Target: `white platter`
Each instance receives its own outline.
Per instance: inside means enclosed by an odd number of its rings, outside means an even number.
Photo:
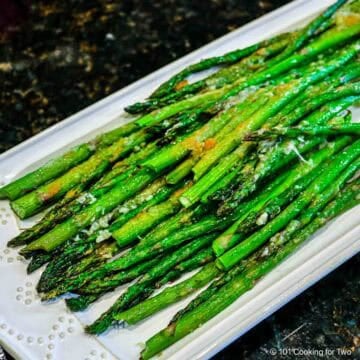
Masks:
[[[27,277],[24,262],[17,254],[15,250],[6,248],[6,243],[19,232],[19,226],[28,226],[31,222],[19,223],[11,211],[8,202],[0,200],[0,344],[15,357],[22,360],[33,359],[65,359],[69,360],[102,359],[119,359],[130,360],[138,358],[142,343],[166,324],[174,313],[187,303],[188,299],[161,312],[149,320],[128,329],[115,329],[98,338],[86,336],[82,330],[82,324],[91,322],[119,296],[120,290],[99,302],[88,311],[76,316],[68,312],[62,300],[52,304],[41,304],[35,293],[34,286],[39,278],[39,271]],[[160,357],[164,359],[206,359],[213,355],[355,254],[360,251],[360,231],[359,206],[337,219],[318,233],[298,251],[231,306],[198,330],[164,352]],[[124,106],[146,97],[155,87],[181,68],[201,58],[212,56],[245,46],[303,23],[333,2],[332,0],[297,0],[223,37],[87,108],[5,153],[0,156],[0,182],[4,184],[32,169],[52,157],[106,129],[131,120],[122,113]],[[360,120],[359,111],[355,111],[355,118]]]

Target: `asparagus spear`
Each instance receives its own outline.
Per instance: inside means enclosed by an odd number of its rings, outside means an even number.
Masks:
[[[199,63],[193,64],[182,70],[182,71],[171,78],[163,84],[156,90],[155,90],[151,96],[151,98],[160,98],[170,93],[176,86],[180,82],[190,75],[194,73],[202,71],[219,65],[228,64],[234,63],[258,50],[278,41],[278,37],[269,40],[265,40],[254,45],[241,49],[235,50],[221,56],[211,58],[202,60]]]
[[[116,230],[112,232],[112,236],[117,242],[118,246],[123,247],[130,244],[145,233],[147,233],[151,228],[178,211],[182,207],[178,200],[181,195],[190,184],[184,184],[184,186],[179,189],[167,200],[155,206],[149,208],[145,210]]]
[[[104,267],[111,271],[112,268],[121,269],[125,269],[135,264],[150,258],[155,255],[163,253],[178,246],[195,237],[203,234],[207,232],[211,232],[221,229],[229,224],[226,221],[219,222],[218,218],[211,216],[205,217],[202,221],[193,224],[175,233],[174,233],[154,244],[149,246],[140,245],[132,249],[122,257],[113,261],[115,262],[105,264]]]
[[[114,322],[113,316],[118,312],[127,309],[132,303],[134,306],[134,301],[139,302],[145,292],[147,297],[151,292],[155,290],[154,282],[165,274],[176,264],[190,257],[193,253],[206,246],[209,245],[214,238],[214,235],[207,235],[193,241],[176,251],[166,257],[144,275],[133,285],[129,287],[125,293],[120,296],[118,300],[114,303],[110,309],[103,314],[92,324],[86,328],[87,333],[98,334],[102,333],[110,327]]]
[[[252,141],[260,139],[266,139],[281,136],[296,138],[300,136],[319,136],[339,135],[343,134],[356,135],[360,135],[360,124],[356,123],[345,123],[343,124],[338,124],[307,126],[281,127],[275,127],[270,130],[260,131],[252,133],[246,136],[246,140]]]
[[[124,173],[117,176],[113,183],[101,188],[93,188],[88,191],[83,192],[72,201],[60,207],[56,206],[50,210],[40,222],[33,227],[27,230],[24,235],[21,234],[17,237],[11,240],[8,244],[10,246],[16,246],[22,243],[27,244],[49,231],[57,225],[79,212],[87,206],[95,202],[99,197],[107,192],[116,185],[122,181],[126,180],[129,176],[135,172],[137,168],[133,167]],[[104,169],[98,168],[102,171]]]
[[[332,59],[324,66],[309,73],[302,78],[291,81],[284,89],[279,89],[279,91],[269,103],[253,115],[249,120],[242,123],[236,128],[232,135],[219,142],[215,147],[205,154],[199,162],[193,167],[194,176],[196,180],[206,173],[208,169],[218,161],[222,157],[226,155],[238,146],[248,132],[258,129],[264,124],[267,119],[275,114],[287,104],[295,98],[298,94],[302,92],[310,85],[319,81],[331,73],[337,68],[352,59],[358,51],[356,46],[346,49]]]
[[[114,141],[119,139],[134,132],[139,127],[134,123],[130,123],[104,134],[98,136],[95,140],[85,144],[80,145],[72,149],[55,159],[48,162],[34,171],[23,176],[0,189],[0,198],[8,198],[11,200],[15,200],[26,193],[35,189],[50,180],[51,180],[60,175],[87,159],[96,151],[109,145]]]
[[[280,55],[276,58],[277,62],[287,57],[296,51],[312,36],[316,33],[323,24],[325,22],[347,1],[345,0],[339,0],[299,32],[295,38]],[[151,98],[158,98],[168,94],[173,90],[178,83],[194,72],[200,71],[219,64],[220,58],[215,57],[215,58],[204,60],[197,64],[191,65],[190,67],[186,68],[163,84],[152,94]],[[259,43],[257,48],[265,48],[270,45],[278,43],[281,40],[277,35],[267,43],[263,44]],[[239,51],[234,52],[241,55],[241,50]]]
[[[252,72],[262,70],[266,66],[268,59],[281,52],[286,47],[293,35],[293,33],[285,33],[276,37],[276,41],[271,43],[267,46],[261,48],[249,56],[234,64],[221,69],[217,72],[204,80],[206,88],[217,88],[232,83],[240,78],[248,75]]]
[[[72,298],[65,300],[71,311],[80,311],[85,309],[105,293],[114,289],[118,286],[135,278],[154,266],[158,260],[157,258],[154,260],[149,260],[148,262],[142,263],[128,270],[113,274],[103,279],[93,281],[78,290],[82,295],[76,298]],[[205,248],[204,250],[200,250],[192,259],[185,260],[177,265],[167,274],[156,283],[154,287],[158,288],[165,284],[178,278],[184,273],[195,269],[213,260],[213,254],[211,248]]]
[[[273,253],[299,229],[313,220],[314,216],[360,166],[360,146],[358,141],[340,154],[322,172],[317,168],[309,173],[311,165],[296,174],[293,170],[281,173],[262,191],[257,191],[258,186],[296,157],[295,153],[285,154],[287,141],[276,143],[276,151],[268,150],[266,142],[256,144],[252,142],[242,143],[248,134],[248,129],[255,130],[262,127],[270,132],[276,124],[288,130],[291,125],[329,101],[334,102],[304,120],[300,126],[309,128],[308,120],[315,119],[315,131],[324,126],[328,128],[340,125],[329,119],[356,100],[357,83],[339,87],[357,77],[359,70],[354,60],[359,50],[359,42],[351,40],[359,34],[360,28],[355,22],[340,23],[309,43],[312,32],[322,32],[332,24],[327,14],[322,21],[314,22],[302,32],[293,35],[294,42],[283,53],[292,48],[290,56],[275,56],[284,45],[281,41],[261,50],[264,61],[254,64],[258,71],[247,72],[245,64],[262,57],[258,52],[204,80],[155,101],[158,105],[192,92],[200,84],[207,86],[212,81],[222,86],[227,74],[230,85],[185,99],[140,118],[134,125],[134,133],[122,138],[125,147],[129,145],[125,139],[135,138],[135,131],[151,139],[156,138],[165,131],[165,137],[149,144],[155,149],[152,156],[138,169],[138,163],[128,164],[127,154],[138,150],[136,146],[124,154],[125,158],[109,171],[111,161],[103,161],[94,174],[77,183],[69,182],[70,192],[65,190],[55,208],[60,211],[72,209],[64,218],[54,216],[59,222],[49,221],[51,230],[26,247],[22,253],[26,255],[35,254],[30,269],[34,269],[49,258],[53,259],[48,272],[48,284],[42,283],[43,298],[48,299],[68,291],[85,294],[69,305],[78,309],[86,307],[104,293],[129,278],[129,274],[139,276],[146,270],[151,258],[157,256],[149,270],[154,277],[149,280],[145,275],[119,299],[115,307],[93,326],[94,331],[102,331],[113,322],[112,314],[123,311],[149,296],[155,289],[198,265],[200,260],[208,261],[214,257],[208,246],[201,247],[195,238],[224,229],[233,224],[224,234],[230,239],[223,247],[222,253],[260,225],[264,228],[219,258],[229,257],[231,272],[209,288],[220,290],[227,285],[222,282],[229,275],[244,269],[242,258],[249,252],[253,251],[276,232],[267,247]],[[161,206],[138,206],[111,224],[106,235],[99,240],[97,236],[104,226],[90,225],[97,219],[114,219],[119,206],[145,188],[157,178],[176,164],[181,164],[161,179],[164,191],[171,187],[164,184],[164,179],[178,186],[194,169],[197,191],[194,201],[187,204],[190,208],[181,210],[178,202],[165,201]],[[224,202],[236,207],[227,217],[218,218],[214,202],[191,206],[199,200],[205,201],[221,190],[226,188]],[[120,249],[110,235],[118,231],[124,244],[132,243],[138,235],[147,234],[138,245],[122,256],[107,263],[107,259],[119,254]],[[334,143],[338,150],[320,152],[312,166],[318,165],[351,141],[350,137],[341,136]],[[70,201],[85,190],[95,194],[96,202],[73,208]],[[156,310],[177,300],[176,290],[172,289],[152,301]],[[294,140],[301,153],[325,143],[322,138],[312,137],[301,144]],[[179,254],[191,244],[197,249],[192,259],[182,260],[172,254],[163,256],[169,251]],[[230,185],[242,184],[240,196],[230,197]],[[180,297],[191,293],[196,287],[188,287],[185,282],[178,289],[184,291]],[[256,224],[257,216],[265,211],[269,218]],[[187,307],[174,321],[180,321],[190,312]],[[238,201],[256,191],[255,195],[244,204]],[[87,159],[84,164],[106,149],[104,146]],[[252,266],[260,259],[252,257],[245,263]],[[141,209],[149,209],[128,223]],[[91,231],[77,240],[73,235]],[[351,42],[340,50],[332,50],[346,42]],[[289,202],[293,202],[281,213],[273,219]],[[214,150],[221,144],[219,156]],[[113,137],[114,143],[110,148],[121,141]],[[153,310],[145,308],[145,313],[150,314]],[[294,53],[305,44],[303,51]],[[190,225],[181,230],[183,223]],[[217,260],[215,264],[221,266],[221,261]],[[160,154],[154,152],[162,147]],[[124,178],[132,176],[131,181]],[[294,200],[300,191],[304,191]]]
[[[249,156],[249,160],[243,164],[242,162],[235,164],[233,168],[229,170],[221,180],[211,186],[204,194],[201,198],[202,203],[207,203],[209,198],[215,201],[215,193],[217,194],[222,193],[226,191],[230,193],[245,179],[250,175],[252,171],[258,160],[257,154],[253,156],[254,154]]]
[[[276,216],[308,186],[316,177],[320,175],[322,171],[321,167],[317,166],[313,171],[310,166],[308,169],[309,173],[299,174],[299,177],[297,181],[295,176],[291,176],[294,172],[287,177],[283,183],[276,187],[271,193],[271,196],[264,205],[264,201],[258,201],[250,211],[246,212],[225,231],[213,244],[213,248],[218,257],[245,238],[250,233],[254,232],[262,227]],[[277,193],[279,197],[275,197]]]
[[[334,157],[334,159],[324,170],[324,172],[319,179],[315,179],[305,191],[283,211],[274,219],[265,225],[262,229],[219,257],[217,260],[217,265],[225,269],[229,269],[242,259],[255,250],[268,239],[286,225],[290,221],[296,217],[300,212],[304,208],[309,204],[314,195],[321,192],[334,181],[339,187],[359,168],[359,162],[356,160],[360,153],[360,141],[356,141],[350,146]]]
[[[161,240],[165,238],[178,230],[188,226],[193,223],[194,209],[189,209],[183,210],[182,208],[178,213],[166,220],[165,220],[158,225],[143,238],[142,238],[137,246],[142,248],[142,246],[147,247],[157,243]]]
[[[174,203],[176,195],[171,197],[164,203],[158,205],[162,200],[166,200],[171,193],[177,190],[178,186],[166,186],[158,188],[165,183],[160,179],[150,187],[144,190],[134,198],[128,201],[122,206],[106,216],[106,227],[110,214],[112,219],[118,213],[122,214],[106,229],[97,231],[83,244],[83,243],[73,249],[68,249],[62,257],[54,259],[53,264],[43,274],[38,285],[38,289],[48,290],[61,281],[84,271],[88,269],[91,265],[104,263],[108,259],[119,253],[124,246],[128,245],[130,240],[126,243],[123,238],[121,244],[112,240],[107,245],[98,247],[98,242],[112,237],[112,232],[116,233],[125,226],[126,228],[134,222],[139,226],[132,230],[133,238],[139,235],[140,220],[145,216],[145,220],[149,220],[148,214],[158,215],[155,209],[162,209],[162,215],[167,207],[162,204]],[[78,263],[73,264],[74,260],[79,259],[86,255],[87,257]],[[145,221],[143,225],[146,227],[150,221]],[[95,222],[92,227],[97,224]],[[99,223],[102,223],[100,218]],[[131,238],[128,235],[127,239]]]
[[[264,128],[269,129],[278,124],[282,124],[285,126],[289,126],[295,123],[321,106],[331,101],[347,96],[356,95],[356,85],[349,84],[344,86],[340,86],[348,83],[360,75],[359,67],[355,64],[351,64],[335,72],[331,77],[314,86],[308,88],[293,101],[286,106],[283,112],[278,113],[264,124]]]
[[[125,179],[135,171],[135,166],[157,150],[157,142],[152,142],[137,152],[133,153],[127,158],[115,164],[113,168],[101,178],[85,193],[83,191],[86,184],[83,183],[84,186],[77,187],[76,190],[72,189],[66,194],[65,198],[55,205],[44,217],[41,221],[29,229],[25,230],[16,237],[8,242],[8,246],[14,247],[27,244],[41,235],[50,230],[58,223],[71,216],[90,203],[102,193],[105,193],[118,183],[121,179]]]
[[[290,221],[285,231],[288,235],[286,236],[291,236],[291,231],[293,232],[299,229],[311,221],[318,211],[322,209],[339,191],[339,187],[343,185],[340,177],[339,181],[336,181],[332,184],[331,184],[323,191],[321,193],[315,194],[310,205],[308,209],[305,210],[305,214],[300,216],[298,219]],[[274,212],[273,208],[277,206],[276,201],[275,203],[265,208],[263,213],[259,216],[260,220],[263,217],[269,217],[270,219],[275,216],[270,212]],[[351,165],[347,171],[353,172],[353,169],[357,169],[359,165],[359,162]],[[237,230],[238,233],[243,233],[244,225],[246,229],[247,223],[240,226]],[[284,236],[282,234],[281,239],[284,240]],[[280,210],[275,210],[276,213]],[[287,195],[285,193],[284,197]],[[282,201],[279,201],[280,204]]]
[[[81,230],[85,228],[93,222],[93,221],[109,212],[124,201],[128,199],[154,180],[157,176],[152,172],[146,169],[142,169],[136,173],[131,180],[120,184],[105,194],[95,202],[76,214],[71,218],[53,228],[52,230],[31,243],[21,250],[21,254],[25,255],[36,250],[50,251],[62,244],[67,240],[73,237]]]
[[[211,200],[219,200],[218,196],[220,195],[220,199],[224,200],[223,193],[228,192],[229,193],[234,190],[234,187],[239,184],[242,178],[242,174],[239,173],[243,168],[242,163],[234,165],[232,169],[228,170],[223,177],[223,178],[218,181],[214,184],[209,187],[207,191],[202,195],[201,200],[202,203],[207,203]]]
[[[209,263],[214,260],[214,254],[211,247],[201,250],[191,258],[182,262],[177,265],[168,273],[161,279],[156,283],[156,288],[160,288],[170,282],[172,282],[180,278],[183,273],[192,271]]]
[[[157,154],[146,161],[145,161],[143,165],[152,169],[158,172],[178,162],[182,159],[191,151],[196,154],[201,154],[202,148],[202,142],[213,137],[232,121],[237,118],[241,118],[242,112],[248,115],[252,113],[267,101],[266,97],[261,97],[255,101],[254,100],[251,94],[243,103],[239,103],[225,110],[214,117],[205,125],[194,133],[178,143],[163,149]]]
[[[209,187],[216,183],[222,178],[224,173],[228,172],[231,168],[243,160],[253,143],[244,142],[235,151],[225,157],[193,186],[183,194],[180,200],[184,206],[189,206],[195,203],[208,191]],[[250,180],[245,181],[251,190],[255,189],[258,182],[267,175],[290,161],[296,157],[298,153],[302,153],[312,148],[323,140],[322,139],[312,139],[306,142],[299,144],[295,152],[289,151],[291,143],[271,149],[263,160],[260,162],[263,167],[262,171],[255,171],[253,176],[247,175]],[[316,122],[325,121],[332,116],[333,112],[341,111],[338,107],[339,103],[335,103],[328,109],[332,110],[328,113],[318,111],[312,115],[311,122]],[[219,213],[227,212],[229,207],[236,208],[242,198],[236,192],[232,197],[231,201],[227,201]],[[340,103],[344,109],[354,101],[354,98],[348,98]],[[244,192],[247,187],[242,185],[240,192]],[[260,164],[257,164],[257,170],[259,169]],[[276,157],[271,155],[277,154]],[[251,192],[248,190],[247,195]]]
[[[321,149],[313,152],[308,158],[308,162],[301,162],[296,164],[287,172],[280,177],[276,177],[276,181],[271,183],[268,189],[264,191],[264,195],[260,196],[255,196],[254,200],[250,200],[239,218],[221,235],[213,243],[213,249],[218,257],[240,241],[242,237],[241,233],[258,222],[260,225],[265,222],[259,213],[267,214],[266,220],[269,220],[269,214],[277,214],[281,208],[295,197],[308,185],[308,181],[312,181],[320,172],[324,162],[351,142],[351,138],[347,137],[343,137],[331,142]],[[243,231],[239,231],[239,227],[243,227]]]
[[[117,287],[121,285],[129,282],[137,278],[154,267],[160,261],[157,257],[146,262],[139,264],[134,267],[127,270],[112,274],[103,278],[99,280],[92,281],[79,289],[77,292],[81,294],[81,295],[75,298],[70,298],[65,301],[67,305],[71,311],[81,311],[86,309],[90,304],[94,302],[107,292],[114,290]]]
[[[52,255],[51,254],[47,254],[39,253],[40,254],[36,254],[32,257],[30,262],[27,267],[27,274],[31,274],[32,273],[41,267],[52,259]]]
[[[248,177],[248,179],[242,184],[242,188],[233,195],[234,202],[231,203],[235,205],[256,189],[261,180],[273,173],[281,167],[288,163],[295,154],[299,156],[322,142],[323,138],[319,137],[313,137],[307,140],[301,141],[303,139],[290,139],[283,142],[278,146],[273,148],[265,154],[254,170],[253,175]],[[324,106],[304,120],[301,124],[311,124],[315,126],[323,124],[329,121],[335,116],[340,113],[354,103],[359,97],[349,97],[332,102]],[[224,207],[224,211],[226,212],[226,208]]]
[[[165,106],[197,93],[221,87],[226,84],[230,84],[237,80],[242,76],[246,76],[252,71],[263,68],[265,63],[268,58],[282,51],[289,42],[290,34],[281,34],[275,38],[265,47],[261,48],[257,51],[239,61],[239,62],[219,70],[214,74],[206,78],[190,84],[184,83],[184,85],[178,90],[160,98],[151,98],[141,103],[137,103],[126,108],[128,112],[133,113],[148,112]]]
[[[166,242],[182,241],[187,238],[201,235],[209,231],[213,231],[215,230],[222,229],[228,225],[231,221],[231,219],[224,219],[219,223],[219,219],[214,216],[208,216],[196,224],[190,226],[169,238]],[[149,241],[141,242],[141,246],[138,250],[132,251],[129,255],[133,257],[135,256],[134,254],[138,253],[142,256],[148,256],[148,254],[153,253],[158,250],[161,245],[157,243],[160,237],[155,238],[150,235],[151,242]],[[151,244],[155,244],[152,251],[146,251],[146,247],[148,249]],[[125,261],[123,259],[120,263]],[[145,249],[143,248],[145,244]]]
[[[11,203],[12,208],[20,218],[25,218],[34,214],[46,206],[53,201],[61,197],[70,189],[80,183],[92,179],[98,168],[102,168],[104,172],[106,168],[120,157],[127,155],[134,147],[140,145],[149,138],[149,135],[143,130],[131,134],[130,137],[122,138],[111,145],[97,152],[85,162],[73,168],[68,172],[51,182],[41,186],[34,191],[19,198]]]
[[[178,166],[173,172],[169,174],[167,178],[170,183],[176,182],[190,172],[192,164],[197,161],[200,145],[199,141],[205,141],[203,146],[205,150],[210,149],[221,139],[227,136],[241,122],[242,118],[250,117],[254,112],[266,104],[271,93],[272,89],[260,89],[251,95],[243,102],[234,106],[227,111],[212,119],[208,124],[188,138],[177,145],[163,150],[160,154],[146,162],[145,165],[160,170],[158,162],[164,159],[174,158],[181,158],[191,149],[195,150],[190,158]],[[345,76],[343,71],[336,79],[343,79],[343,81],[349,80],[359,72],[358,68],[354,66],[354,69],[346,69]],[[293,78],[292,74],[286,81],[287,76],[283,77],[286,82]],[[274,82],[280,84],[285,82],[281,80]],[[168,162],[160,166],[167,166],[172,162]]]
[[[301,48],[308,40],[310,38],[318,31],[320,27],[332,17],[337,10],[347,2],[347,0],[338,0],[312,21],[297,33],[295,39],[288,45],[286,49],[271,61],[270,62],[269,66],[274,63],[276,63],[287,58],[289,56]]]
[[[144,127],[157,123],[179,112],[215,101],[222,99],[226,99],[237,94],[242,90],[250,86],[259,84],[283,73],[295,67],[299,64],[311,59],[330,48],[334,48],[355,37],[360,33],[360,25],[356,24],[345,28],[339,28],[331,29],[323,34],[321,37],[310,44],[299,54],[295,54],[267,69],[251,75],[246,81],[241,80],[230,86],[224,86],[223,88],[211,91],[191,97],[173,104],[169,105],[145,115],[136,121],[139,126]],[[353,46],[356,48],[356,42]],[[351,52],[351,48],[347,49]]]
[[[49,292],[46,296],[48,298],[49,296],[53,297],[81,287],[88,282],[96,279],[100,279],[107,274],[124,270],[149,259],[154,256],[158,256],[183,244],[199,236],[203,236],[207,233],[214,233],[216,230],[225,228],[230,223],[219,222],[217,218],[209,216],[205,218],[201,221],[185,228],[184,228],[177,232],[173,233],[157,242],[149,242],[145,244],[141,243],[122,256],[116,259],[102,265],[94,270],[85,271],[74,278],[66,279],[55,289]]]
[[[243,261],[229,271],[223,274],[217,279],[211,283],[209,287],[203,291],[183,309],[181,310],[171,319],[170,324],[175,323],[187,313],[199,306],[202,303],[218,292],[220,288],[250,267],[256,266],[257,263],[273,255],[283,247],[286,242],[289,241],[296,231],[293,226],[289,224],[285,230],[276,234],[269,244],[266,244],[247,259]],[[342,191],[336,195],[337,198],[328,204],[325,210],[319,213],[324,217],[323,222],[328,221],[333,217],[337,215],[337,211],[343,212],[355,205],[360,201],[355,197],[359,191],[359,181],[346,186]],[[299,223],[301,223],[303,227],[309,223],[309,221],[317,221],[317,218],[313,220],[314,216],[318,215],[310,205],[301,217]],[[130,308],[129,310],[130,316],[136,316]]]
[[[311,37],[319,31],[321,32],[328,28],[331,22],[331,17],[347,0],[341,0],[331,6],[323,13],[304,28],[299,31],[291,33],[290,42],[288,37],[276,37],[275,43],[259,50],[266,50],[272,55],[282,50],[286,45],[286,49],[265,64],[269,68],[280,61],[285,59],[301,48]],[[225,83],[232,82],[241,75],[247,74],[246,71],[240,61],[240,69],[234,65],[219,71],[209,78],[210,79],[201,80],[192,84],[183,86],[180,90],[161,98],[150,99],[142,104],[135,104],[135,106],[129,108],[132,110],[142,111],[156,108],[171,103],[171,100],[179,98],[185,94],[193,93],[201,90],[210,83],[222,86]],[[257,57],[253,54],[244,60],[244,62],[249,59],[250,64],[256,65],[258,63],[264,64],[264,56]],[[267,50],[271,47],[275,47],[275,49]]]
[[[122,324],[133,325],[172,304],[186,297],[197,290],[200,289],[206,285],[217,276],[221,274],[221,272],[213,262],[204,267],[189,279],[182,282],[175,286],[164,289],[161,293],[130,308],[114,315],[114,319],[118,321]]]
[[[177,186],[164,186],[164,179],[160,178],[133,198],[129,200],[122,205],[116,208],[106,216],[105,226],[110,219],[115,217],[114,221],[105,231],[101,229],[86,237],[82,241],[70,242],[71,244],[58,251],[56,248],[54,260],[47,266],[39,281],[38,286],[38,291],[47,291],[55,284],[61,281],[69,275],[76,272],[77,265],[73,262],[85,256],[90,256],[95,259],[97,254],[92,254],[92,250],[96,249],[98,239],[101,237],[105,240],[111,236],[111,231],[114,231],[122,226],[128,221],[145,209],[155,205],[163,201],[169,197],[173,191],[177,190]],[[109,250],[112,255],[121,250],[114,241],[113,247],[111,244]]]
[[[199,224],[195,224],[191,227],[186,228],[178,232],[163,239],[156,243],[137,246],[121,257],[106,264],[94,271],[85,272],[81,274],[73,282],[73,279],[69,279],[69,281],[65,281],[61,284],[61,288],[68,290],[73,288],[74,284],[81,283],[88,278],[93,279],[100,278],[105,273],[123,270],[143,261],[148,259],[157,254],[161,254],[170,249],[172,249],[181,244],[195,237],[199,234],[201,235],[204,233],[203,229],[204,225],[208,225],[209,222]],[[214,220],[210,221],[212,226],[215,222]],[[210,229],[210,226],[206,227]]]
[[[354,191],[346,191],[329,204],[323,212],[306,227],[302,230],[278,252],[264,260],[250,266],[243,272],[224,285],[212,296],[181,316],[175,321],[170,323],[168,327],[157,333],[146,342],[146,346],[141,355],[144,360],[150,358],[190,333],[209,320],[214,317],[232,303],[245,292],[249,290],[253,287],[255,281],[267,274],[280,263],[290,255],[296,251],[300,244],[307,240],[312,234],[332,218],[338,215],[350,207],[360,202],[356,197],[358,193],[358,189]]]
[[[217,141],[223,138],[232,131],[241,120],[248,117],[268,102],[268,99],[266,95],[269,90],[261,89],[247,97],[245,101],[235,105],[226,110],[211,120],[212,125],[208,124],[192,134],[182,142],[183,148],[188,152],[190,147],[193,152],[191,156],[180,164],[171,172],[167,176],[167,181],[170,183],[176,183],[190,174],[194,165],[196,164],[203,152],[209,150],[214,147]],[[148,159],[150,160],[143,165],[148,166],[154,159]],[[198,141],[202,139],[205,140],[202,146]],[[163,150],[167,152],[168,148]],[[179,154],[180,158],[183,155]],[[212,135],[214,137],[208,137]]]

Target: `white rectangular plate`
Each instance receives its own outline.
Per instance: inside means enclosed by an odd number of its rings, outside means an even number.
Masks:
[[[173,314],[187,303],[188,299],[165,310],[136,326],[126,329],[115,329],[97,338],[84,335],[82,325],[91,322],[119,296],[120,290],[98,302],[88,311],[76,316],[68,312],[62,300],[52,304],[41,304],[34,288],[40,274],[26,275],[24,260],[17,256],[16,250],[6,248],[6,243],[19,232],[19,226],[27,226],[29,222],[20,224],[10,210],[8,202],[0,200],[0,344],[16,357],[23,360],[30,359],[119,359],[130,360],[138,358],[142,343],[153,334],[165,326]],[[352,256],[360,251],[360,235],[359,206],[335,220],[282,264],[257,284],[253,289],[208,323],[163,353],[160,357],[165,359],[204,359],[210,357]],[[98,133],[133,119],[122,114],[124,106],[144,98],[158,85],[181,68],[202,58],[218,55],[233,49],[243,47],[294,27],[306,21],[333,2],[332,0],[298,0],[235,31],[173,63],[76,114],[0,156],[0,181],[4,184],[23,174],[75,144],[80,143]],[[359,120],[359,112],[355,115]]]

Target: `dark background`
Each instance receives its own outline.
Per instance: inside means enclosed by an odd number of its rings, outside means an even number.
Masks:
[[[149,73],[224,34],[288,2],[284,0],[208,0],[113,1],[97,0],[26,1],[0,0],[0,153],[53,124]],[[217,355],[214,359],[252,359],[257,360],[274,358],[268,352],[271,348],[332,349],[343,347],[354,351],[353,358],[360,358],[360,278],[359,271],[360,259],[358,255]]]

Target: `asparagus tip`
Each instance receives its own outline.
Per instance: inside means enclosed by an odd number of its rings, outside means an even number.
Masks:
[[[4,188],[0,188],[0,200],[7,199],[8,197],[8,195]]]
[[[106,331],[108,328],[108,326],[103,326],[105,325],[100,322],[97,322],[97,321],[92,324],[88,326],[85,327],[85,332],[92,335],[99,335]]]
[[[85,298],[81,296],[74,298],[66,299],[65,302],[67,306],[72,312],[76,312],[85,310],[88,306],[89,305]]]
[[[16,237],[14,238],[9,241],[8,240],[7,246],[10,247],[16,247],[20,246],[25,245],[25,242],[21,239],[18,237]]]

